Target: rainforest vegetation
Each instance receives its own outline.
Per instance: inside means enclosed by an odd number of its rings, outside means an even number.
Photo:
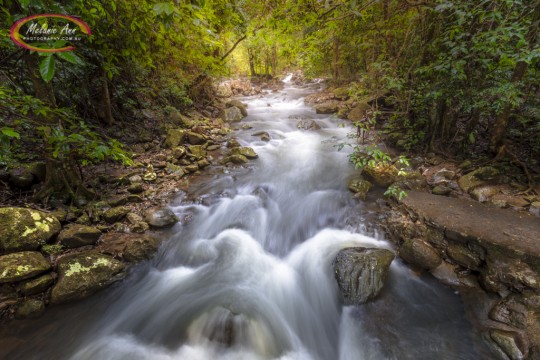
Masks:
[[[56,193],[87,197],[93,196],[80,181],[78,167],[112,160],[132,164],[126,143],[148,119],[143,115],[146,108],[163,111],[201,109],[213,102],[216,95],[211,85],[226,77],[280,77],[290,71],[301,70],[309,78],[327,78],[330,84],[346,86],[351,97],[380,97],[382,110],[374,112],[373,122],[383,121],[388,142],[412,153],[434,152],[449,157],[482,157],[489,161],[509,161],[520,166],[531,183],[540,169],[540,50],[539,43],[540,1],[534,0],[256,0],[173,0],[116,0],[101,2],[90,0],[53,1],[45,0],[0,0],[0,167],[9,169],[22,163],[46,159],[46,179],[34,198],[45,201]],[[15,45],[10,38],[10,28],[16,21],[28,16],[42,13],[65,14],[78,17],[89,25],[91,32],[70,51],[49,53],[31,51]],[[61,47],[66,44],[57,42],[41,46]]]

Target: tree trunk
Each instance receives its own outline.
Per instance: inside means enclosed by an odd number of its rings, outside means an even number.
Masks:
[[[25,53],[23,60],[26,65],[29,75],[33,85],[34,91],[34,96],[42,101],[51,107],[56,107],[56,101],[53,89],[51,82],[47,83],[42,79],[39,73],[38,55],[34,53]]]
[[[112,114],[112,104],[109,90],[108,86],[108,82],[107,75],[104,69],[102,69],[101,78],[102,76],[102,97],[101,101],[102,109],[102,115],[104,123],[108,126],[111,126],[114,122],[114,118]]]
[[[255,58],[252,49],[248,49],[248,59],[250,70],[250,76],[253,77],[257,76],[257,74],[255,68]]]

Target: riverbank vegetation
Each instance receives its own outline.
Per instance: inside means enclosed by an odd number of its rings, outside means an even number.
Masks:
[[[0,53],[1,88],[0,165],[7,169],[36,160],[47,160],[46,177],[43,188],[36,192],[35,199],[46,201],[55,193],[70,194],[68,202],[79,196],[93,196],[78,180],[77,167],[112,159],[130,165],[130,152],[122,143],[135,143],[139,135],[146,137],[159,136],[166,127],[162,120],[171,111],[187,114],[194,109],[211,116],[216,96],[214,84],[223,77],[242,76],[272,78],[300,68],[307,77],[328,78],[330,86],[343,89],[351,99],[368,100],[373,110],[357,126],[366,124],[384,130],[387,142],[407,151],[420,153],[433,152],[449,157],[479,156],[488,161],[509,161],[519,166],[531,185],[540,170],[540,99],[539,34],[540,4],[536,1],[516,1],[494,0],[473,2],[457,0],[395,1],[389,0],[357,1],[239,1],[195,0],[186,2],[145,0],[137,3],[119,0],[103,3],[87,0],[56,2],[41,0],[2,0],[0,6],[2,11]],[[77,44],[74,51],[55,53],[38,53],[18,47],[9,39],[9,28],[22,17],[42,13],[74,14],[90,25],[92,35]],[[148,109],[159,116],[146,117]]]

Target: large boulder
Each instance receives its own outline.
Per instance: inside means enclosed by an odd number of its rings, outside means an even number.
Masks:
[[[467,174],[462,176],[458,181],[459,186],[463,191],[468,193],[475,188],[484,185],[493,180],[500,174],[497,169],[487,166],[489,167],[485,167],[479,168]]]
[[[365,303],[373,299],[379,294],[383,287],[388,274],[390,265],[395,256],[391,251],[383,249],[374,249],[357,247],[343,249],[337,255],[333,263],[334,270],[336,279],[345,305],[357,305]]]
[[[0,251],[8,252],[12,252],[24,250],[35,250],[52,239],[56,235],[61,231],[61,223],[52,215],[36,210],[25,208],[5,207],[7,208],[0,208]]]
[[[178,222],[179,220],[173,212],[168,208],[154,208],[146,211],[145,216],[145,221],[153,227],[162,228],[171,226]]]
[[[224,122],[237,122],[241,121],[244,117],[244,116],[239,108],[235,106],[233,106],[222,110],[221,114],[220,112],[220,116]]]
[[[123,278],[124,274],[122,272],[125,267],[123,263],[109,256],[93,252],[85,252],[62,257],[58,261],[58,268],[59,278],[51,293],[51,303],[57,304],[84,298],[98,291]]]
[[[76,224],[72,224],[74,225],[69,225],[64,228],[59,235],[58,238],[60,244],[67,248],[74,248],[89,245],[94,245],[99,239],[101,235],[101,231],[95,228],[88,226]]]
[[[430,245],[420,239],[407,239],[401,247],[399,251],[400,257],[406,261],[423,269],[429,270],[434,269],[441,264],[442,260],[436,250]]]
[[[51,264],[47,261],[41,253],[33,251],[26,251],[22,252],[14,253],[8,255],[0,256],[0,283],[17,282],[23,280],[28,279],[47,271],[51,268]]]

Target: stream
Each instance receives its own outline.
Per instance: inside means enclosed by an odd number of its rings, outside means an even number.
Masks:
[[[353,246],[392,248],[370,223],[376,198],[372,196],[365,202],[355,200],[347,189],[347,181],[356,172],[348,161],[349,148],[338,151],[336,144],[355,141],[346,137],[350,130],[336,116],[320,115],[304,104],[303,98],[315,89],[293,86],[287,76],[284,90],[259,97],[241,98],[248,103],[249,116],[239,124],[250,124],[252,129],[239,129],[236,133],[239,142],[254,149],[260,157],[244,169],[229,169],[196,188],[197,202],[180,197],[171,203],[171,207],[183,221],[164,234],[167,238],[154,258],[131,269],[127,279],[81,302],[51,308],[40,319],[18,321],[11,330],[10,347],[0,349],[0,359],[143,360],[217,360],[272,359],[289,360],[474,359],[486,358],[480,339],[466,320],[459,295],[428,277],[416,275],[397,259],[393,262],[385,289],[376,301],[357,307],[342,307],[331,263],[340,249]],[[321,130],[300,130],[296,124],[303,119],[315,120]],[[252,134],[258,131],[267,131],[272,139],[267,143]]]

